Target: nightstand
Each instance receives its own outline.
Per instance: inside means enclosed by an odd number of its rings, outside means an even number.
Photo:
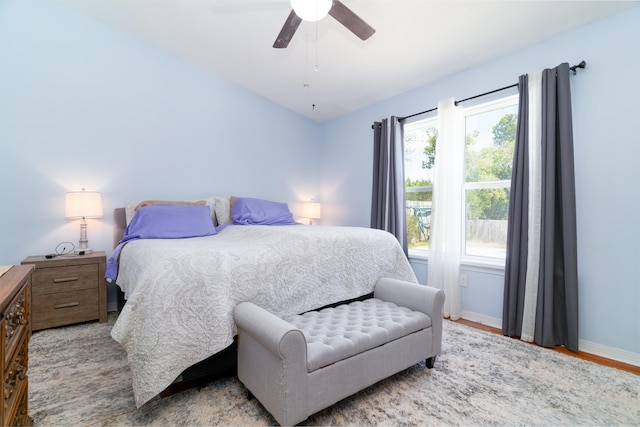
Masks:
[[[35,268],[32,275],[31,292],[31,323],[33,331],[92,320],[107,321],[107,301],[105,276],[106,256],[104,252],[94,252],[87,255],[63,255],[48,259],[43,256],[30,256],[24,259],[20,264],[34,264]]]

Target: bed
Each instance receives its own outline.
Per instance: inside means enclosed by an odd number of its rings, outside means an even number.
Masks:
[[[206,205],[214,215],[209,217],[217,226],[214,234],[189,237],[155,238],[138,237],[119,244],[110,261],[117,260],[117,274],[112,274],[126,301],[111,332],[113,338],[121,344],[127,353],[136,405],[140,407],[166,389],[187,370],[233,347],[236,328],[233,319],[233,309],[239,302],[250,301],[280,316],[295,314],[370,294],[378,278],[387,277],[417,282],[415,275],[395,236],[383,231],[357,227],[343,227],[251,223],[239,225],[215,217],[215,201]],[[122,211],[116,215],[116,237],[122,229]],[[152,210],[147,207],[136,212]]]

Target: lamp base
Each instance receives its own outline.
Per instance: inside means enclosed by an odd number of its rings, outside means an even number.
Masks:
[[[74,250],[74,254],[77,255],[87,255],[93,253],[93,251],[94,250],[86,248],[88,249],[78,249]]]

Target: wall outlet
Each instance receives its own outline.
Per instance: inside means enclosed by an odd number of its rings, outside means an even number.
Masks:
[[[468,283],[468,276],[465,274],[460,274],[460,286],[463,287],[467,287]]]

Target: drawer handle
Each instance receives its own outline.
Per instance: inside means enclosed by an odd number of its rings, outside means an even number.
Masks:
[[[57,278],[52,281],[55,283],[59,283],[64,282],[75,281],[79,279],[79,277],[77,276],[75,277],[69,277],[61,278]]]
[[[55,305],[54,308],[55,309],[65,308],[77,306],[81,303],[77,302],[71,302],[69,303],[64,303]]]

